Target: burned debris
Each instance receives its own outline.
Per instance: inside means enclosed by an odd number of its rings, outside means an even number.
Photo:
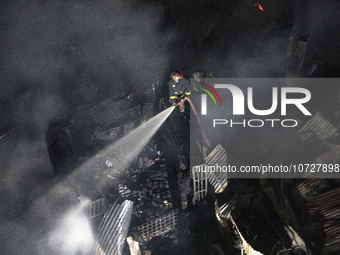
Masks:
[[[297,164],[339,164],[339,109],[340,91],[333,85],[325,97],[330,111],[312,107],[312,117],[299,118],[297,128],[284,128],[278,133],[258,142],[253,136],[260,135],[247,129],[237,130],[225,140],[208,142],[203,137],[204,132],[197,132],[190,137],[190,127],[187,119],[181,117],[179,111],[173,111],[163,125],[132,161],[130,165],[122,170],[119,165],[119,156],[102,153],[102,149],[126,136],[168,107],[166,98],[160,98],[160,83],[155,83],[146,90],[142,100],[136,100],[133,94],[109,98],[92,107],[81,110],[57,122],[51,124],[47,136],[51,161],[56,173],[63,176],[94,157],[90,176],[79,176],[78,193],[91,199],[89,214],[97,239],[97,254],[110,254],[111,250],[104,250],[109,240],[116,241],[110,249],[117,246],[115,254],[129,254],[128,245],[132,254],[241,254],[252,255],[269,254],[273,255],[312,254],[336,255],[340,248],[339,204],[337,199],[340,183],[338,178],[330,178],[322,173],[311,175],[298,170],[293,179],[237,179],[231,174],[218,171],[201,171],[208,166],[229,165],[239,168],[244,165],[260,162],[276,165],[291,161]],[[287,77],[302,77],[308,73],[306,65],[307,44],[310,39],[308,35],[297,36],[293,31],[289,36],[287,54]],[[286,156],[278,154],[281,143],[290,146]],[[309,70],[309,75],[313,75],[322,63],[316,60]],[[119,221],[123,232],[119,232],[111,223]],[[198,72],[193,75],[198,82],[203,74]],[[188,158],[192,150],[195,158]],[[241,139],[244,144],[237,149]]]
[[[265,140],[253,147],[252,153],[260,159],[245,157],[247,146],[252,146],[252,138],[256,133],[247,133],[246,127],[239,133],[234,130],[232,138],[210,148],[201,145],[201,141],[196,141],[192,143],[196,148],[194,159],[196,163],[191,168],[195,206],[202,206],[202,199],[208,211],[208,200],[213,201],[215,206],[215,213],[223,240],[236,239],[236,249],[243,254],[339,254],[339,236],[338,215],[339,208],[337,196],[339,185],[339,146],[340,142],[338,137],[339,117],[337,113],[339,108],[338,88],[335,84],[328,87],[329,91],[321,97],[326,97],[327,107],[313,107],[313,117],[299,119],[297,128],[286,129],[274,138],[280,141],[269,140],[274,137],[268,134],[268,144]],[[294,175],[279,179],[270,178],[250,179],[235,178],[229,171],[216,171],[219,166],[231,165],[240,167],[249,164],[256,164],[256,162],[266,163],[274,166],[289,162],[293,162],[300,166]],[[287,159],[285,155],[275,155],[275,148],[271,145],[283,146],[288,141],[289,146],[294,152]],[[241,134],[247,138],[243,137],[242,141],[249,141],[242,152],[235,150],[238,146]],[[329,170],[319,171],[311,169],[316,166],[329,167]],[[298,67],[303,61],[303,50],[301,56],[297,57]],[[224,251],[228,250],[232,254],[238,254],[230,247],[224,247]],[[248,160],[242,163],[240,158]],[[307,169],[301,170],[303,164]],[[305,46],[300,42],[301,49]],[[197,155],[202,155],[199,160]],[[223,241],[218,245],[224,245]]]
[[[79,197],[89,197],[92,201],[88,208],[88,216],[97,235],[97,243],[94,254],[123,254],[128,230],[133,239],[139,241],[141,248],[146,251],[153,237],[177,239],[177,217],[181,203],[181,195],[178,189],[179,184],[177,180],[178,174],[184,173],[188,165],[187,156],[183,154],[183,141],[181,132],[177,133],[175,138],[173,135],[177,126],[162,128],[132,161],[125,169],[121,169],[120,158],[114,153],[106,153],[103,149],[114,142],[127,135],[138,126],[142,127],[151,118],[155,115],[155,90],[153,85],[150,90],[146,91],[142,101],[131,100],[131,96],[121,96],[107,99],[94,106],[75,113],[51,125],[46,136],[48,142],[51,162],[56,174],[60,179],[73,174],[72,181]],[[190,179],[185,174],[180,177],[186,197],[189,193]],[[174,153],[167,147],[171,145],[180,148],[180,153]],[[86,165],[91,170],[78,171]],[[187,206],[187,202],[183,202],[183,207]],[[169,121],[171,126],[174,120]],[[122,231],[117,231],[120,226]]]
[[[340,91],[337,80],[327,79],[332,85],[320,83],[317,88],[303,83],[304,88],[311,88],[310,115],[295,114],[302,109],[291,103],[281,104],[286,99],[299,99],[285,90],[271,90],[267,83],[255,84],[258,77],[284,80],[283,88],[297,89],[301,80],[318,80],[314,77],[339,77],[339,1],[240,1],[153,1],[27,1],[3,1],[1,10],[2,52],[0,102],[1,188],[3,222],[1,251],[6,254],[39,254],[58,253],[49,243],[54,227],[72,205],[88,200],[86,219],[91,225],[92,254],[151,255],[193,254],[224,255],[238,254],[255,255],[338,255],[340,250],[340,194],[339,163]],[[247,117],[272,112],[269,119],[258,117],[243,120],[228,107],[237,95],[222,100],[199,81],[214,77],[253,78],[254,84],[252,94],[240,87],[243,99],[234,109],[249,105],[239,114]],[[180,68],[186,76],[194,76],[191,93],[202,96],[196,100],[190,95],[191,118],[182,115],[175,106],[171,109],[163,81],[151,82],[167,77],[171,68]],[[234,170],[245,166],[258,167],[263,165],[272,167],[291,166],[294,172],[289,178],[265,173],[262,178],[245,178],[218,166],[230,166]],[[205,118],[204,111],[225,118],[222,122],[231,124],[231,114],[237,124],[215,127],[203,125],[192,131],[193,124]],[[294,127],[282,124],[283,108],[289,112],[294,107],[284,123],[294,122]],[[89,248],[76,250],[63,253],[82,254]],[[193,108],[199,100],[202,107]],[[55,241],[54,246],[64,246]]]
[[[243,254],[251,255],[264,254],[335,254],[339,249],[339,205],[337,199],[339,188],[338,179],[331,179],[324,175],[313,175],[299,174],[303,179],[237,179],[231,174],[220,171],[202,171],[209,166],[230,165],[239,168],[244,165],[240,152],[233,150],[232,141],[217,144],[209,148],[205,146],[203,138],[192,141],[191,148],[197,147],[194,162],[190,167],[189,152],[189,126],[185,119],[178,122],[179,112],[173,112],[156,134],[143,148],[124,171],[118,172],[118,158],[114,155],[102,153],[104,147],[127,135],[154,115],[153,113],[165,108],[164,99],[145,102],[135,105],[127,98],[118,97],[99,104],[51,125],[47,138],[49,142],[51,161],[56,172],[70,171],[94,155],[94,167],[89,181],[79,180],[78,191],[83,196],[90,197],[93,202],[89,205],[89,216],[97,236],[97,254],[111,254],[105,242],[116,239],[116,244],[109,244],[117,250],[115,254],[129,254],[128,245],[131,254],[177,254],[180,250],[187,254],[194,254],[201,251],[207,254]],[[296,163],[313,162],[317,164],[339,164],[339,144],[337,137],[336,121],[329,116],[337,117],[335,108],[333,115],[316,110],[312,117],[300,120],[298,127],[290,130],[282,129],[285,138],[289,137],[295,144],[298,152],[294,160],[302,159]],[[257,155],[266,155],[268,163],[275,165],[280,158],[271,156],[270,144],[262,143]],[[118,217],[126,223],[117,225],[121,226],[125,233],[114,231],[109,222],[116,222]],[[125,114],[115,113],[117,109],[121,110]],[[130,209],[117,209],[128,205]],[[109,121],[111,117],[116,118],[114,122]],[[282,163],[287,158],[282,157]]]

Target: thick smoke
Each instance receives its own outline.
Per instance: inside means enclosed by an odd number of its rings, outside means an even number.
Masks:
[[[289,32],[294,29],[298,36],[310,33],[307,51],[308,65],[317,59],[322,60],[339,55],[339,25],[338,4],[334,1],[322,1],[322,5],[314,1],[263,1],[263,12],[248,1],[202,1],[172,5],[165,10],[173,26],[172,34],[159,30],[164,18],[160,14],[161,8],[145,4],[139,5],[134,1],[81,0],[63,1],[50,1],[38,0],[28,1],[19,0],[0,2],[0,114],[1,126],[12,122],[13,130],[0,140],[0,227],[0,251],[5,254],[56,254],[60,251],[48,246],[51,242],[42,236],[55,237],[54,232],[60,230],[57,224],[68,208],[68,197],[77,197],[65,186],[57,187],[54,195],[45,197],[36,202],[54,183],[45,140],[45,133],[50,122],[61,118],[70,113],[131,89],[142,91],[151,83],[168,77],[169,66],[183,68],[186,76],[196,71],[211,72],[216,77],[284,77],[286,73],[286,52]],[[259,140],[268,135],[260,132],[249,135]]]
[[[161,17],[157,9],[149,5],[138,5],[128,1],[35,1],[15,1],[2,3],[0,14],[1,47],[0,51],[1,57],[0,67],[1,81],[0,95],[1,125],[12,123],[13,129],[4,137],[0,139],[1,197],[0,217],[1,239],[0,250],[8,254],[60,254],[65,251],[59,246],[63,244],[59,237],[68,226],[68,221],[61,219],[70,204],[69,197],[78,197],[65,186],[53,189],[61,192],[41,198],[55,184],[47,150],[45,135],[49,124],[79,109],[88,107],[106,98],[128,92],[142,93],[153,82],[163,80],[169,60],[167,45],[173,40],[173,36],[159,31]],[[77,250],[72,250],[69,254],[76,254]],[[43,238],[46,233],[49,239]]]

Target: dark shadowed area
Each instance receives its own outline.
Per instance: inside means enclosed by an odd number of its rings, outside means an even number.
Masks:
[[[29,1],[18,0],[14,1],[1,1],[0,6],[0,254],[63,254],[67,255],[90,254],[95,237],[85,219],[87,198],[79,202],[79,195],[72,188],[73,180],[57,177],[51,162],[46,136],[49,126],[67,116],[83,111],[109,98],[133,94],[136,101],[140,100],[153,83],[159,82],[159,96],[167,98],[169,74],[176,68],[180,68],[188,79],[196,71],[217,77],[256,78],[313,77],[339,77],[340,31],[340,3],[336,1],[292,0],[285,1],[263,0],[259,8],[257,1],[246,0],[210,1],[174,1],[153,0],[145,1],[123,0],[113,1],[103,0],[93,1],[87,0],[55,1],[35,0]],[[298,42],[308,41],[302,67],[296,67],[293,63],[299,63]],[[254,132],[254,141],[263,141],[268,131]],[[283,143],[281,148],[277,149],[279,155],[290,145]],[[169,149],[173,143],[163,140],[163,147]],[[168,165],[173,164],[173,152],[169,152]],[[77,220],[85,222],[80,230],[77,224],[72,227]],[[87,234],[85,239],[77,239],[78,232]],[[188,245],[187,250],[198,251]],[[228,137],[237,140],[231,132]],[[241,144],[235,151],[243,150]],[[263,87],[263,94],[269,92]],[[262,91],[256,91],[258,98]]]

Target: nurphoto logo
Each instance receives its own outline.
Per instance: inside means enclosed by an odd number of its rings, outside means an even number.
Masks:
[[[274,127],[276,122],[280,122],[282,127],[294,127],[298,125],[298,121],[294,119],[286,119],[268,118],[274,113],[278,111],[280,112],[280,116],[287,116],[287,106],[291,105],[300,111],[303,115],[308,116],[312,115],[305,105],[311,98],[311,93],[308,89],[300,87],[280,87],[276,86],[271,88],[271,95],[264,98],[254,98],[254,91],[260,86],[249,86],[245,87],[243,83],[242,89],[237,85],[221,82],[221,79],[210,79],[209,82],[211,85],[201,82],[198,83],[207,88],[199,88],[206,93],[206,94],[201,94],[201,115],[209,115],[207,94],[211,97],[216,107],[217,103],[213,94],[207,89],[210,89],[217,97],[221,105],[226,112],[230,113],[234,116],[245,116],[245,105],[249,113],[258,116],[267,116],[267,119],[253,119],[237,121],[232,119],[219,118],[215,118],[211,121],[214,128],[218,125],[224,125],[229,123],[231,127],[238,125],[253,127],[262,127],[267,123]],[[260,103],[257,101],[263,101],[270,102],[270,107],[263,109],[257,109],[259,108],[254,106]],[[224,97],[232,95],[232,106],[226,105],[222,105],[222,100],[227,101]],[[214,113],[215,109],[210,110]],[[246,89],[246,93],[242,92]]]

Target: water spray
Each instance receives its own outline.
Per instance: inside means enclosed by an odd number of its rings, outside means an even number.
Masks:
[[[93,169],[95,168],[98,161],[98,156],[104,160],[108,159],[112,160],[112,167],[114,175],[122,173],[127,169],[136,158],[169,116],[175,108],[175,106],[171,106],[150,119],[133,130],[117,141],[97,153],[97,157],[94,156],[88,160],[71,174],[77,175],[76,171],[82,175],[87,175],[92,176]]]
[[[116,142],[108,146],[98,153],[102,157],[114,157],[117,163],[112,170],[118,175],[123,174],[128,166],[133,162],[153,136],[159,129],[175,108],[175,106],[171,106],[155,116],[132,131]],[[65,254],[63,249],[68,249],[71,251],[67,254],[77,254],[78,250],[84,251],[90,249],[93,243],[93,234],[90,229],[89,223],[83,215],[84,204],[81,204],[74,210],[69,211],[65,210],[66,215],[61,220],[60,226],[51,231],[49,235],[49,240],[57,240],[51,243],[53,249],[60,251],[59,254]],[[54,198],[60,189],[64,191],[74,179],[82,178],[82,181],[92,185],[93,179],[93,171],[98,161],[98,157],[93,156],[67,176],[66,178],[52,188],[41,197],[32,205],[32,209],[37,212],[42,204],[46,204],[50,201],[55,202],[62,198]],[[87,189],[91,190],[90,185]],[[67,204],[63,204],[66,208]],[[81,233],[77,232],[79,229]]]
[[[120,163],[121,168],[125,168],[129,166],[133,159],[138,156],[138,155],[159,129],[168,117],[171,114],[175,107],[171,106],[158,114],[129,133],[120,140],[107,148],[103,155],[111,155],[115,156]]]

